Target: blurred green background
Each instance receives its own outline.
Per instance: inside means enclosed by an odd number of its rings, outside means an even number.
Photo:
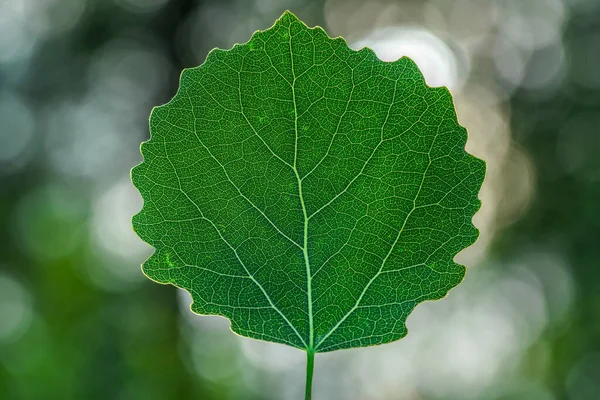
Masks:
[[[192,315],[188,294],[148,281],[139,268],[151,250],[133,234],[129,218],[141,208],[141,198],[129,181],[129,169],[140,161],[139,143],[147,138],[147,118],[153,106],[164,103],[175,93],[181,69],[202,63],[209,49],[246,41],[254,30],[267,28],[287,8],[310,25],[322,25],[331,36],[343,35],[354,48],[369,46],[385,61],[408,55],[416,61],[431,86],[446,85],[453,91],[460,122],[469,130],[468,150],[488,162],[488,173],[481,194],[484,206],[474,219],[482,234],[479,241],[456,258],[468,266],[467,279],[443,301],[421,304],[408,320],[409,336],[390,345],[317,355],[314,386],[315,400],[387,399],[600,400],[600,0],[455,0],[399,1],[385,0],[243,0],[187,1],[165,0],[0,0],[0,399],[147,399],[302,399],[305,355],[294,349],[234,336],[223,318]]]

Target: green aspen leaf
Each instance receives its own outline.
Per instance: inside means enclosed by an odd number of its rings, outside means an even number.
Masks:
[[[179,90],[170,102],[153,110],[150,119],[151,139],[141,145],[144,161],[132,170],[132,180],[144,198],[143,210],[132,219],[137,234],[157,250],[142,266],[146,275],[156,282],[173,285],[191,292],[194,313],[227,316],[234,332],[248,337],[286,344],[313,353],[392,342],[406,335],[405,320],[416,305],[422,301],[442,298],[463,279],[465,268],[452,260],[458,252],[475,242],[478,235],[471,218],[481,205],[477,196],[485,174],[485,163],[464,151],[467,133],[458,123],[451,95],[446,88],[429,88],[414,62],[405,57],[393,62],[383,62],[369,49],[351,50],[342,38],[331,39],[320,27],[309,28],[288,11],[270,29],[256,32],[248,42],[226,50],[213,49],[202,66],[182,71]]]

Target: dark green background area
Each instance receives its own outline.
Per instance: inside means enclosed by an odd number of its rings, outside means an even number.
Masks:
[[[293,353],[284,353],[282,364],[267,363],[272,347],[255,348],[230,333],[220,320],[216,327],[189,313],[189,300],[172,287],[155,284],[142,275],[139,266],[150,251],[136,242],[119,242],[130,233],[129,219],[142,206],[129,183],[129,169],[140,162],[139,143],[147,138],[147,119],[153,106],[168,102],[177,89],[181,69],[200,65],[212,47],[230,48],[235,42],[245,41],[255,29],[266,29],[288,7],[310,26],[320,25],[335,36],[347,16],[326,14],[340,9],[337,1],[195,1],[57,0],[40,3],[26,0],[18,13],[1,7],[0,30],[0,154],[6,154],[30,133],[29,143],[15,158],[0,159],[0,399],[159,399],[292,399],[286,388],[303,385],[303,364],[295,375],[282,375],[286,363],[294,363]],[[535,275],[545,302],[548,321],[539,333],[525,328],[499,339],[499,343],[526,343],[515,360],[459,359],[463,366],[424,384],[412,386],[414,376],[396,367],[404,361],[395,344],[364,350],[384,356],[387,350],[397,358],[363,365],[364,371],[384,369],[385,382],[410,388],[413,399],[589,400],[597,398],[600,353],[600,161],[600,83],[597,78],[600,8],[594,0],[564,0],[564,20],[555,41],[564,51],[562,72],[548,85],[533,90],[525,85],[506,91],[502,106],[512,134],[512,145],[527,155],[532,173],[533,196],[524,213],[496,222],[499,228],[484,258],[466,277],[485,273],[493,278],[476,280],[461,298],[479,298],[469,290],[484,292],[510,274],[514,265],[522,262],[524,277]],[[316,357],[315,397],[328,392],[334,397],[346,387],[366,387],[372,399],[397,399],[394,390],[372,388],[354,372],[335,379],[325,371],[345,371],[354,350],[340,352],[340,358]],[[470,383],[482,391],[445,392],[452,382],[462,382],[460,371],[474,365],[480,372],[498,361],[506,372],[485,383]],[[540,79],[539,71],[550,65],[548,47],[511,61],[523,63],[524,83]],[[556,303],[566,293],[546,290],[555,270],[544,253],[559,255],[564,267],[554,287],[569,286],[569,305],[561,311]],[[405,27],[423,23],[423,1],[389,1],[401,9]],[[446,16],[466,27],[477,26],[473,6],[469,4]],[[378,1],[361,8],[352,3],[357,35]],[[450,349],[441,349],[437,358],[408,360],[416,367],[442,365]],[[546,16],[556,3],[528,2],[535,16]],[[497,67],[486,61],[472,64],[470,80]],[[531,303],[518,302],[511,313],[526,320]],[[519,299],[518,285],[498,304]],[[515,37],[514,42],[525,47],[531,38]],[[498,173],[507,180],[514,179],[507,167]],[[101,243],[119,248],[118,257]],[[491,314],[486,321],[492,326],[498,315]],[[502,74],[496,73],[498,86],[504,85]],[[494,31],[490,43],[502,35]],[[418,369],[419,380],[428,374]],[[435,339],[425,347],[436,348]],[[509,201],[511,193],[501,193]]]

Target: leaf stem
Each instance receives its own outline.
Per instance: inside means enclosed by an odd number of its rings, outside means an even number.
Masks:
[[[310,349],[307,352],[307,356],[306,379],[305,400],[311,400],[312,384],[314,365],[314,354],[315,356],[314,350]]]

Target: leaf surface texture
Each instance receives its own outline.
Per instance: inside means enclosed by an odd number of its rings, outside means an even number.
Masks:
[[[133,219],[134,230],[157,250],[143,265],[144,272],[153,280],[174,285],[191,292],[194,312],[229,317],[233,331],[241,335],[319,352],[391,342],[406,335],[405,319],[419,302],[441,298],[464,278],[464,267],[453,262],[454,255],[474,242],[479,234],[470,221],[480,205],[477,195],[485,174],[485,163],[465,152],[466,130],[458,124],[451,95],[446,88],[428,88],[417,66],[407,57],[391,63],[380,61],[370,49],[351,50],[342,38],[330,39],[321,28],[309,28],[287,11],[270,29],[256,32],[248,42],[228,50],[212,50],[203,65],[183,71],[178,92],[168,104],[154,108],[150,121],[151,140],[142,144],[143,162],[132,170],[132,180],[144,198],[144,208]]]

